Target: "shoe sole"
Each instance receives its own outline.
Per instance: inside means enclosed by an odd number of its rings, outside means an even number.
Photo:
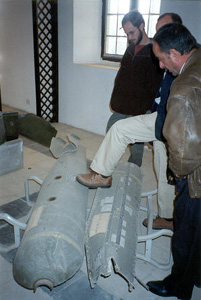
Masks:
[[[149,287],[149,291],[156,295],[163,297],[176,297],[176,296],[170,293],[167,293],[165,294],[161,292],[161,293],[156,291],[154,288]]]
[[[167,229],[173,231],[173,229],[172,228],[162,227],[163,228],[157,227],[152,227],[153,230],[158,230]],[[146,227],[149,227],[143,223],[142,223],[144,227],[148,228]]]
[[[90,189],[105,188],[109,188],[112,186],[110,185],[88,185],[82,182],[77,179],[78,182],[83,185],[89,188]]]

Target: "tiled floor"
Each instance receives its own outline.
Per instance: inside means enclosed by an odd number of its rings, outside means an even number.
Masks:
[[[135,289],[130,293],[126,282],[123,278],[116,274],[112,274],[111,276],[106,278],[100,277],[97,285],[95,289],[91,289],[87,278],[86,261],[84,261],[82,268],[73,278],[60,286],[56,287],[51,291],[44,287],[37,289],[36,293],[22,287],[15,282],[12,271],[12,261],[15,252],[0,254],[0,300],[21,300],[25,299],[50,300],[66,300],[70,299],[77,300],[113,299],[136,300],[152,300],[163,299],[147,291],[142,285],[135,281]],[[0,206],[7,204],[17,199],[24,201],[22,198],[25,196],[24,185],[24,181],[31,175],[37,176],[43,180],[54,165],[56,160],[52,156],[49,149],[34,142],[26,138],[22,137],[24,142],[23,150],[24,162],[24,167],[17,171],[0,176]],[[62,124],[54,124],[58,132],[57,136],[65,139],[67,134],[74,134],[80,138],[79,143],[86,148],[87,157],[89,160],[93,159],[95,153],[103,137],[86,131]],[[170,270],[161,270],[144,261],[137,260],[136,273],[137,277],[144,283],[150,280],[162,279],[169,274]],[[142,169],[144,180],[143,190],[146,191],[156,189],[156,182],[152,166],[152,151],[145,146]],[[168,256],[170,239],[166,237],[162,237],[154,243],[152,255],[160,261],[167,262]],[[201,289],[194,288],[192,300],[201,300]],[[30,194],[38,193],[40,187],[36,184],[31,184],[30,189]],[[122,159],[123,162],[127,161],[129,153],[127,150]],[[140,224],[145,216],[143,212],[140,215]],[[156,201],[154,198],[153,203],[153,208],[156,212]],[[142,225],[139,230],[144,231]],[[140,244],[137,251],[141,251]],[[174,297],[165,299],[178,299]]]

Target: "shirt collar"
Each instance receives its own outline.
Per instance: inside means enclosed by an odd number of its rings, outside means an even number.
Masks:
[[[181,74],[183,70],[186,63],[184,63],[181,68],[179,74]]]

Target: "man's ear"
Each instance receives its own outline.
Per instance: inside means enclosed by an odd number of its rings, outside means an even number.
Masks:
[[[140,30],[143,31],[145,26],[144,22],[143,24],[142,22],[139,27]]]
[[[181,53],[175,49],[170,49],[169,52],[170,56],[171,56],[175,58],[177,58],[181,56]]]

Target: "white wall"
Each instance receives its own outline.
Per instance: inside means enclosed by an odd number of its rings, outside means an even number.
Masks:
[[[0,0],[0,69],[2,101],[5,104],[34,113],[36,112],[35,80],[34,69],[33,39],[32,18],[32,4],[31,0]]]
[[[73,37],[74,35],[73,43],[73,61],[77,63],[95,63],[100,62],[101,52],[101,46],[100,48],[101,40],[101,30],[100,30],[102,19],[101,13],[102,7],[102,1],[98,0],[73,0],[73,18],[74,16],[73,25]],[[80,45],[82,50],[80,52]],[[89,40],[92,41],[94,42],[89,42]]]
[[[89,62],[95,62],[100,50],[100,45],[97,46],[97,40],[100,44],[101,17],[101,0],[59,0],[58,13],[59,25],[58,23],[59,35],[59,121],[74,126],[104,135],[106,123],[111,113],[109,107],[109,103],[114,81],[117,71],[118,70],[95,67],[73,63],[73,58],[77,63],[80,58],[89,59]],[[3,103],[26,111],[36,113],[36,107],[33,44],[32,13],[32,9],[31,0],[0,0],[0,72]],[[174,11],[180,14],[185,24],[201,43],[200,19],[201,11],[201,1],[185,0],[176,1],[168,0],[162,0],[161,12]],[[75,7],[83,9],[74,11]],[[75,13],[75,18],[73,21],[73,13]],[[85,52],[85,56],[79,54]],[[99,8],[100,14],[97,13]],[[30,101],[30,105],[26,103]],[[94,52],[93,56],[90,54]]]
[[[200,44],[201,42],[201,0],[173,0],[175,1],[169,0],[162,0],[161,9],[161,13],[168,12],[173,12],[177,13],[182,17],[183,23],[191,32]]]
[[[116,75],[117,70],[86,66],[86,65],[73,64],[73,1],[69,0],[61,0],[59,3],[59,14],[58,16],[59,22],[59,85],[60,94],[59,121],[65,123],[100,134],[105,134],[105,129],[107,121],[111,113],[109,107],[110,96],[112,91],[114,79]],[[80,23],[80,27],[77,23],[77,29],[81,36],[83,31],[86,38],[87,38],[86,29],[82,27],[83,17],[81,14],[79,17]],[[82,43],[78,43],[81,39],[78,34],[76,45],[76,51],[82,53],[83,49]],[[94,41],[89,39],[88,44]],[[95,18],[94,14],[91,15]]]

